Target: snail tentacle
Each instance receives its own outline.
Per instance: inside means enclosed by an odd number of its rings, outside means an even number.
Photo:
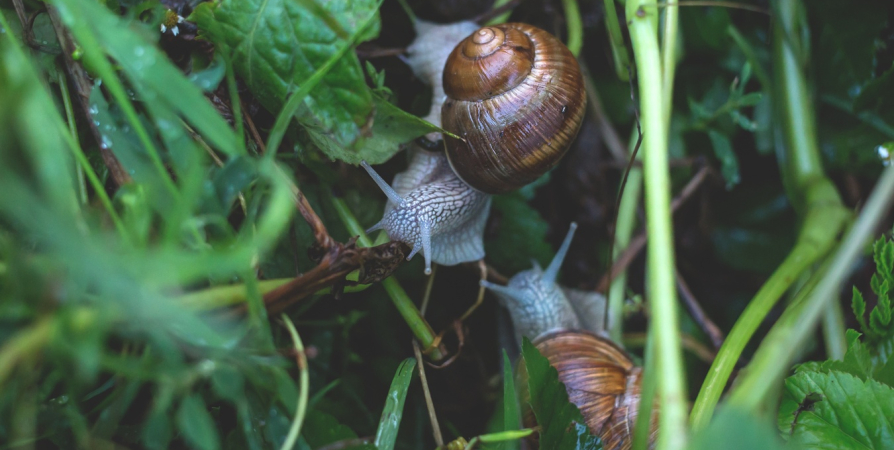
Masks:
[[[367,172],[371,176],[374,181],[388,198],[391,203],[400,204],[403,200],[399,194],[386,182],[382,178],[366,161],[361,161],[361,165]]]

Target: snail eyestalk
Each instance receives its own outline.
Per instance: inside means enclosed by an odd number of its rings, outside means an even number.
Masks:
[[[559,269],[562,264],[567,253],[577,227],[577,223],[573,222],[570,225],[569,230],[560,248],[542,276],[543,282],[554,283],[557,277]]]
[[[404,201],[399,194],[365,161],[361,161],[361,165],[392,203],[399,204]]]

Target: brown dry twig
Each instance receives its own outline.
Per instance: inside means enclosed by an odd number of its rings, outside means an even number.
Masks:
[[[724,337],[722,332],[719,328],[707,315],[702,308],[678,269],[674,269],[678,288],[681,294],[681,299],[693,319],[702,329],[708,336],[715,350],[719,350],[724,341]]]
[[[626,269],[644,247],[647,240],[647,235],[645,229],[631,240],[628,246],[625,250],[614,262],[610,273],[604,275],[598,284],[595,290],[604,293],[615,278]],[[714,170],[709,166],[703,166],[687,184],[680,193],[680,194],[673,199],[671,206],[672,213],[675,213],[698,189],[712,172]]]
[[[297,277],[293,280],[264,295],[264,302],[269,313],[279,312],[294,303],[326,287],[335,286],[337,292],[341,287],[350,283],[344,279],[346,275],[356,270],[360,271],[357,284],[367,284],[380,281],[388,277],[404,260],[410,249],[406,244],[394,241],[373,247],[357,247],[355,236],[346,243],[340,243],[331,238],[324,224],[298,187],[293,185],[292,191],[298,211],[311,228],[316,241],[308,251],[310,258],[318,263],[317,267]]]
[[[117,159],[108,145],[103,143],[102,133],[98,129],[97,121],[93,120],[89,100],[93,88],[93,84],[83,66],[73,58],[77,47],[71,34],[65,26],[55,7],[47,4],[47,11],[52,23],[62,50],[62,54],[69,76],[77,94],[78,102],[81,106],[88,125],[99,147],[100,154],[115,184],[121,186],[130,182],[131,177]]]

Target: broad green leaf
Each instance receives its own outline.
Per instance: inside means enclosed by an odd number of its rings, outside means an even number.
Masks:
[[[372,97],[375,107],[375,115],[373,120],[372,135],[366,139],[360,152],[346,152],[338,158],[353,164],[359,164],[362,159],[371,164],[378,164],[389,160],[394,154],[400,150],[400,145],[427,133],[440,130],[441,129],[428,122],[404,111],[374,93]]]
[[[548,265],[554,254],[554,248],[545,240],[549,226],[537,210],[531,207],[519,193],[515,192],[510,194],[494,196],[492,214],[499,225],[495,239],[485,239],[485,249],[489,262],[507,273],[514,273],[531,268],[531,258],[535,259],[544,267]]]
[[[771,424],[767,423],[759,417],[747,413],[743,411],[727,407],[720,410],[707,427],[693,436],[691,444],[687,446],[687,450],[714,450],[722,448],[724,450],[782,450],[783,446],[773,429]]]
[[[589,449],[596,450],[602,448],[601,440],[597,437],[590,435],[579,409],[568,400],[568,395],[564,384],[559,380],[557,371],[551,366],[548,361],[528,339],[524,338],[522,349],[525,367],[527,372],[531,406],[540,427],[540,448],[557,450],[574,449]]]
[[[401,420],[403,413],[403,409],[409,385],[412,380],[416,364],[416,360],[412,358],[406,358],[398,367],[391,384],[388,393],[379,423],[375,439],[375,445],[378,450],[392,450],[395,444]]]
[[[172,430],[171,419],[165,411],[154,411],[150,415],[144,426],[142,433],[142,441],[146,448],[152,450],[160,450],[168,448],[172,437]]]
[[[805,448],[816,449],[894,449],[894,424],[891,420],[894,415],[894,389],[874,380],[864,381],[848,373],[833,371],[828,373],[812,372],[800,372],[786,379],[784,395],[779,411],[778,421],[780,432]]]
[[[340,423],[335,417],[323,412],[312,410],[308,414],[303,427],[302,436],[311,448],[315,449],[340,441],[344,441],[358,438],[357,434],[348,427]],[[375,450],[373,444],[368,443],[345,447],[354,449]]]
[[[269,111],[276,113],[282,108],[289,95],[303,85],[335,54],[351,43],[348,39],[368,39],[376,34],[378,22],[374,23],[372,30],[361,30],[357,27],[376,13],[376,2],[364,0],[335,0],[326,2],[273,0],[224,0],[219,3],[205,3],[198,6],[190,17],[198,24],[202,36],[214,42],[218,49],[228,53],[236,71],[247,84],[254,95]],[[373,110],[372,96],[366,85],[363,72],[355,54],[349,52],[341,58],[303,100],[305,107],[296,113],[297,120],[306,128],[314,142],[330,157],[341,158],[345,152],[356,151],[354,145],[367,131]]]
[[[215,450],[220,448],[219,436],[214,421],[208,412],[204,401],[197,394],[192,394],[183,399],[177,411],[176,418],[178,428],[189,443],[195,448],[203,450]]]

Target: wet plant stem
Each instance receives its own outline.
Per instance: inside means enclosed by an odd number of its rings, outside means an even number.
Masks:
[[[642,1],[629,0],[626,5],[626,16],[637,69],[643,137],[642,148],[646,226],[649,231],[647,262],[648,297],[653,315],[652,329],[655,346],[655,364],[645,369],[645,373],[657,378],[657,392],[660,403],[657,450],[682,449],[687,442],[686,419],[687,399],[683,369],[681,342],[678,330],[678,312],[674,274],[675,262],[671,215],[671,195],[668,160],[668,132],[665,103],[666,99],[662,61],[657,32],[659,9]],[[671,55],[664,60],[673,60],[675,56]],[[672,52],[674,48],[670,46],[665,50]],[[671,15],[671,20],[676,21],[676,15]],[[675,23],[669,26],[676,29]]]
[[[437,348],[434,331],[424,318],[416,306],[396,279],[392,276],[382,281],[382,285],[388,294],[397,309],[423,348],[424,352],[429,354],[433,360],[439,360],[443,358],[441,351]],[[357,242],[360,246],[369,247],[374,245],[343,200],[333,195],[329,197],[342,222],[351,234],[358,236]]]
[[[839,287],[844,283],[854,263],[870,242],[894,201],[894,167],[888,167],[883,173],[862,212],[833,256],[824,266],[829,269],[816,271],[810,283],[816,286],[811,289],[802,289],[803,293],[787,308],[761,344],[744,374],[730,394],[729,403],[756,412],[769,397],[770,390],[790,371],[790,365],[811,336],[825,311],[833,301],[837,301]]]
[[[573,55],[577,57],[580,53],[583,43],[583,28],[582,21],[578,5],[576,0],[562,0],[567,26],[568,35],[566,45]]]
[[[693,407],[691,420],[694,431],[703,428],[708,424],[736,362],[750,339],[780,298],[805,271],[809,270],[836,245],[840,233],[851,219],[851,214],[844,206],[836,189],[823,171],[816,139],[814,110],[800,62],[790,39],[798,34],[794,32],[799,4],[798,0],[780,0],[777,5],[781,15],[774,23],[773,53],[774,75],[773,98],[776,103],[783,134],[783,148],[778,152],[789,197],[802,218],[802,226],[795,246],[750,302],[731,330],[709,371]],[[787,360],[778,360],[774,363],[782,370],[789,370],[782,362]],[[788,344],[793,351],[795,346]]]

